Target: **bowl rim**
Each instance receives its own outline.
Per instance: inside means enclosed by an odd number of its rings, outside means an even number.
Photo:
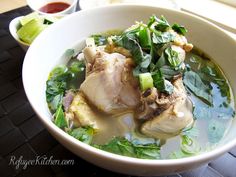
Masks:
[[[209,161],[209,159],[213,159],[224,153],[225,153],[235,146],[236,146],[236,138],[227,143],[208,152],[205,152],[198,155],[184,158],[176,159],[158,159],[154,160],[146,159],[141,159],[119,155],[104,151],[83,143],[69,135],[65,132],[56,126],[53,122],[49,120],[47,116],[41,114],[34,105],[34,103],[31,98],[27,91],[29,88],[26,80],[25,80],[27,73],[27,67],[30,63],[30,58],[31,52],[36,46],[39,40],[45,36],[49,33],[55,28],[68,19],[72,18],[75,16],[84,15],[87,13],[92,13],[98,11],[104,11],[108,9],[136,8],[151,8],[156,10],[160,9],[173,12],[174,13],[178,13],[189,16],[194,19],[200,21],[204,22],[204,23],[213,27],[221,33],[228,41],[231,40],[236,46],[236,40],[227,33],[222,29],[214,24],[202,18],[192,14],[185,12],[172,9],[168,9],[160,7],[154,7],[150,5],[143,5],[117,4],[119,5],[105,6],[79,11],[68,16],[59,21],[51,27],[46,30],[37,38],[35,40],[30,47],[26,55],[24,60],[22,73],[23,79],[23,84],[26,94],[27,98],[28,98],[31,105],[36,113],[47,128],[55,137],[55,134],[59,135],[63,140],[64,142],[68,142],[75,146],[76,146],[92,154],[96,155],[96,157],[106,158],[123,163],[133,164],[145,166],[154,166],[158,165],[159,166],[182,165],[190,163],[194,163],[202,161],[205,162]]]

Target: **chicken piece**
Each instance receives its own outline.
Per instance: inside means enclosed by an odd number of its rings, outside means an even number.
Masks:
[[[100,110],[106,113],[118,113],[126,110],[133,109],[139,104],[140,100],[140,95],[138,87],[138,81],[134,78],[132,73],[133,65],[130,61],[131,59],[127,58],[119,53],[115,53],[109,54],[97,48],[94,54],[94,47],[86,47],[83,52],[85,57],[87,69],[86,77],[85,81],[81,84],[80,89],[85,95],[88,100],[93,104]]]
[[[172,105],[166,110],[162,112],[159,116],[155,117],[152,119],[147,121],[143,124],[141,128],[141,132],[148,136],[154,137],[157,138],[161,138],[167,136],[171,136],[178,134],[181,130],[187,126],[189,126],[193,123],[192,106],[191,100],[184,98]]]
[[[192,103],[188,97],[183,84],[182,78],[178,78],[173,84],[174,88],[174,91],[171,95],[163,97],[156,97],[155,101],[153,101],[152,106],[152,108],[154,103],[156,105],[154,110],[153,108],[146,116],[145,119],[150,119],[143,123],[141,127],[141,132],[145,134],[146,135],[151,136],[157,138],[163,137],[163,135],[174,135],[187,126],[191,125],[193,122],[193,115],[192,113],[193,107]],[[150,110],[150,105],[145,105],[148,106]]]
[[[91,126],[96,129],[98,129],[98,126],[96,120],[98,119],[96,114],[88,104],[84,96],[81,92],[78,92],[74,97],[72,102],[69,108],[68,107],[68,111],[66,114],[67,118],[71,119],[75,122],[79,124],[79,125],[76,126]]]

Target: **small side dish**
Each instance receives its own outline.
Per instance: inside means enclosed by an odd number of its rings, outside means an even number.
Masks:
[[[139,22],[124,31],[109,31],[99,34],[93,34],[84,41],[84,48],[79,52],[74,49],[68,49],[63,57],[68,58],[68,64],[56,66],[49,75],[46,85],[46,99],[50,110],[53,116],[53,122],[67,133],[80,141],[100,149],[121,155],[145,159],[159,159],[182,158],[192,156],[209,151],[219,145],[230,126],[235,115],[233,95],[228,81],[220,67],[209,56],[187,41],[185,35],[188,31],[184,26],[177,24],[170,25],[163,15],[159,19],[153,14],[147,23]]]
[[[40,15],[36,12],[34,12],[20,18],[19,22],[20,22],[17,28],[17,32],[16,32],[20,40],[28,44],[31,44],[38,35],[45,29],[59,19],[52,17],[48,16],[44,16]]]

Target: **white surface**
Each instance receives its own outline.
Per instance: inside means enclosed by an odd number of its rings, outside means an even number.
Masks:
[[[51,121],[51,116],[48,110],[45,97],[46,81],[49,73],[56,64],[64,62],[59,59],[65,50],[74,46],[79,41],[94,33],[105,31],[111,29],[123,29],[128,27],[138,20],[146,22],[152,14],[163,15],[168,19],[170,23],[176,22],[186,26],[189,31],[187,37],[189,41],[201,49],[214,59],[221,67],[230,81],[234,94],[236,87],[236,72],[235,68],[236,56],[236,41],[219,28],[212,24],[195,16],[189,15],[182,12],[146,6],[111,6],[107,7],[81,11],[66,17],[44,31],[34,42],[29,49],[26,55],[23,66],[23,83],[29,101],[41,120],[54,137],[69,149],[79,156],[101,167],[115,171],[134,175],[145,176],[167,174],[191,169],[199,166],[221,155],[229,150],[236,145],[236,122],[234,118],[232,127],[224,140],[224,145],[210,152],[196,156],[182,159],[162,160],[151,160],[137,159],[113,154],[99,150],[83,143],[73,138],[57,127]]]

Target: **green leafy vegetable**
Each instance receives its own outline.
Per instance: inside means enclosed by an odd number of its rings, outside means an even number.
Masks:
[[[65,90],[69,89],[73,89],[73,84],[70,84],[77,78],[78,74],[84,71],[84,66],[83,62],[79,61],[74,61],[76,62],[72,62],[69,67],[64,66],[64,65],[56,67],[52,71],[49,75],[49,78],[47,82],[46,83],[46,98],[49,108],[53,114],[62,103],[62,99],[65,93]]]
[[[176,70],[167,65],[165,65],[161,67],[160,70],[162,73],[162,74],[166,79],[171,80],[174,78],[172,77],[182,74],[182,71],[178,70]]]
[[[220,71],[216,69],[218,67],[214,65],[212,66],[211,67],[209,63],[205,65],[207,66],[202,67],[200,71],[201,72],[200,74],[201,78],[205,80],[207,82],[213,82],[218,85],[221,92],[221,94],[223,97],[227,97],[228,104],[230,102],[231,98],[229,84],[226,80],[222,75]]]
[[[62,105],[60,105],[57,109],[57,110],[54,116],[54,122],[59,128],[63,128],[68,127],[68,123],[66,119],[65,118],[64,113],[62,107]]]
[[[153,43],[156,44],[163,44],[171,42],[173,42],[175,38],[175,34],[174,36],[173,34],[169,32],[165,32],[161,33],[159,32],[155,32],[154,34],[153,32],[152,39]]]
[[[143,144],[133,144],[135,152],[137,158],[148,159],[158,159],[162,158],[160,156],[160,147],[155,144],[141,145]]]
[[[75,53],[75,50],[73,49],[67,49],[65,52],[64,57],[68,59],[71,59]]]
[[[159,91],[164,92],[168,94],[171,94],[173,92],[174,88],[172,84],[167,80],[166,81],[162,74],[160,70],[159,70],[154,74],[152,75],[153,79],[154,86],[159,90]]]
[[[186,71],[184,74],[184,78],[183,80],[186,87],[194,94],[205,102],[209,105],[211,106],[213,103],[213,99],[211,93],[211,88],[207,85],[204,84],[201,79],[199,75],[196,73],[192,71]]]
[[[183,26],[175,23],[176,24],[172,25],[172,29],[176,32],[182,35],[185,35],[187,33],[187,29]]]
[[[69,134],[80,141],[85,143],[87,144],[91,144],[93,136],[95,132],[95,131],[92,127],[88,126],[86,127],[81,127],[68,131],[68,135]]]
[[[156,144],[144,144],[146,145],[136,144],[129,141],[125,138],[120,137],[116,137],[111,140],[111,141],[104,145],[95,145],[95,147],[113,153],[126,156],[139,158],[150,159],[160,159],[160,147]]]
[[[164,50],[166,51],[164,51],[167,57],[168,62],[169,60],[170,66],[172,66],[174,68],[176,68],[182,63],[178,57],[179,57],[177,52],[171,49],[173,48],[169,47]]]
[[[163,32],[167,30],[170,26],[168,22],[163,15],[162,17],[161,15],[160,19],[156,18],[155,19],[157,23],[155,26],[155,29]]]
[[[150,54],[147,54],[143,52],[141,47],[137,41],[133,39],[128,35],[130,33],[125,33],[114,42],[119,46],[121,46],[125,48],[130,51],[134,59],[135,63],[141,67],[142,68],[147,68],[149,65],[151,61],[151,57]]]
[[[58,106],[62,104],[62,98],[67,87],[67,83],[66,82],[68,78],[69,80],[71,76],[67,72],[66,68],[64,66],[60,66],[56,68],[50,73],[50,77],[49,79],[46,83],[47,87],[46,92],[46,99],[48,103],[48,105],[51,111],[54,112],[57,110]]]

